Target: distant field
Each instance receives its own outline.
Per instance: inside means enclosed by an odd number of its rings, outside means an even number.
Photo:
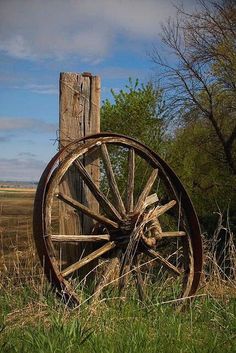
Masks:
[[[10,272],[16,267],[16,263],[22,261],[24,264],[28,259],[34,248],[32,237],[32,215],[35,190],[33,189],[1,188],[0,191],[0,238],[1,242],[0,251],[0,269],[3,269],[3,264],[5,270]]]
[[[34,188],[14,188],[0,187],[0,192],[4,193],[13,192],[21,193],[24,192],[22,193],[27,192],[35,192],[36,189]]]

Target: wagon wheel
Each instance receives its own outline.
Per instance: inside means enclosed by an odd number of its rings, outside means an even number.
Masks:
[[[95,297],[104,293],[112,282],[114,291],[128,288],[133,294],[136,287],[139,296],[161,301],[193,296],[197,290],[202,269],[202,245],[198,220],[191,201],[181,183],[169,166],[155,153],[143,144],[126,136],[108,133],[101,133],[73,142],[55,156],[47,166],[40,180],[36,194],[34,209],[34,236],[41,263],[50,282],[65,301],[77,304],[81,301],[81,283],[84,291],[88,270],[83,271],[86,266],[91,265],[89,271],[94,274],[92,284],[88,286],[94,294],[90,295]],[[58,209],[65,207],[76,214],[76,218],[80,224],[86,218],[90,227],[85,235],[82,227],[78,234],[60,234],[60,219]],[[62,186],[64,180],[68,177],[72,170],[77,175],[80,188],[86,187],[90,201],[75,197],[73,186],[65,192]],[[65,260],[65,253],[68,245],[74,244],[79,251],[76,259]],[[91,165],[96,165],[101,181],[96,180],[88,171]],[[118,284],[118,290],[114,283]]]

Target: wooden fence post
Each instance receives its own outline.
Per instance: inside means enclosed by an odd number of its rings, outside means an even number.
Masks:
[[[89,134],[100,132],[100,77],[91,75],[90,73],[79,74],[75,73],[60,73],[60,90],[59,113],[59,134],[60,148],[66,145],[73,140],[78,139]],[[70,206],[60,203],[59,206],[59,234],[89,234],[93,224],[91,219],[83,215],[78,216]],[[63,179],[59,187],[61,191],[81,202],[86,202],[94,211],[98,211],[98,204],[91,196],[83,181],[79,178],[75,168],[71,168],[67,174]],[[82,250],[78,245],[72,244],[63,245],[61,255],[66,267],[77,260],[81,255]],[[89,173],[95,175],[97,180],[99,180],[99,162],[95,163],[91,166],[86,166],[87,162],[85,159],[84,164]],[[83,273],[90,270],[85,268]],[[95,264],[91,264],[91,267]]]

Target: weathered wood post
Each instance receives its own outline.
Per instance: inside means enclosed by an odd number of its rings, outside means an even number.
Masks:
[[[72,141],[93,133],[100,132],[100,77],[91,75],[90,73],[79,74],[78,73],[60,73],[59,126],[59,137],[60,149]],[[59,208],[59,234],[89,234],[93,225],[92,220],[84,215],[78,216],[70,206],[60,203]],[[72,167],[62,181],[59,187],[62,192],[87,205],[96,212],[98,209],[98,205],[89,192],[83,181],[79,177],[75,167]],[[81,255],[81,250],[79,246],[71,243],[62,247],[62,258],[66,265],[76,261]],[[95,176],[99,183],[99,162],[95,160],[92,166],[86,167],[87,162],[85,159],[83,163],[90,174]],[[85,272],[89,271],[88,267]],[[94,267],[92,263],[90,267]]]

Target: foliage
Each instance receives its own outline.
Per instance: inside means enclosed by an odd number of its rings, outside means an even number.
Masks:
[[[219,167],[219,162],[215,157],[214,151],[218,148],[213,139],[209,139],[209,132],[204,123],[205,122],[187,123],[187,125],[176,130],[175,136],[169,144],[166,158],[177,174],[187,189],[200,217],[201,222],[203,226],[203,230],[208,231],[211,235],[215,228],[218,217],[217,212],[225,212],[229,219],[232,228],[234,227],[233,223],[236,221],[234,211],[236,208],[236,201],[235,176],[231,174],[227,168]],[[227,211],[229,208],[229,214]]]
[[[112,94],[114,102],[112,104],[109,100],[105,100],[101,108],[101,127],[102,131],[109,131],[124,134],[136,138],[154,149],[159,151],[162,147],[167,123],[167,108],[164,99],[163,91],[154,87],[154,85],[150,82],[140,85],[138,79],[133,83],[131,79],[129,79],[129,85],[126,86],[126,90],[121,90],[117,93],[112,89]]]

